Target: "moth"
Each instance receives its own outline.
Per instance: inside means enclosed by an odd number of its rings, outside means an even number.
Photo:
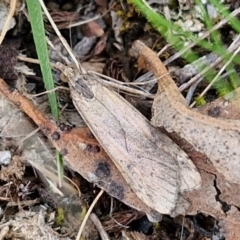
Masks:
[[[180,149],[172,140],[162,133],[156,128],[130,104],[118,94],[104,86],[95,76],[88,74],[83,74],[79,71],[68,67],[58,62],[57,66],[68,79],[73,102],[76,108],[96,138],[100,143],[127,182],[139,198],[146,204],[160,213],[165,214],[171,214],[174,210],[178,201],[180,194],[186,191],[190,191],[201,186],[201,177],[195,166],[183,150]]]

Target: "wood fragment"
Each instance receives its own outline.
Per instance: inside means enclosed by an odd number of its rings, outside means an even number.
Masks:
[[[91,213],[90,216],[91,221],[92,221],[98,230],[102,240],[110,240],[110,239],[107,233],[103,227],[100,221],[95,213]]]

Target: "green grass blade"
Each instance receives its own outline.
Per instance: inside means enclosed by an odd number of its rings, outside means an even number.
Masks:
[[[195,42],[201,47],[211,52],[214,52],[221,56],[224,62],[228,61],[232,54],[227,51],[220,39],[220,36],[217,31],[212,32],[211,38],[214,42],[199,39],[199,38],[190,32],[186,31],[175,25],[171,22],[165,19],[165,17],[157,13],[153,10],[147,4],[144,0],[129,0],[127,1],[134,5],[137,11],[139,11],[158,32],[165,37],[166,41],[172,45],[175,49],[179,51],[184,49],[184,45],[185,41],[183,38],[187,39],[188,41]],[[230,79],[230,83],[235,89],[235,86],[239,86],[239,80],[233,67],[232,63],[238,63],[239,65],[240,57],[236,56],[233,60],[231,64],[225,69],[231,73],[229,75]],[[190,63],[198,59],[198,55],[191,50],[189,50],[181,56],[185,59]],[[227,17],[229,13],[223,7],[223,5],[217,4],[215,0],[211,0],[218,8],[216,9],[221,9],[221,17]],[[216,70],[212,69],[207,73],[206,72],[205,77],[208,82],[212,81],[211,75],[216,75]],[[204,9],[205,15],[206,25],[209,31],[212,27],[211,19],[207,19],[206,12]],[[238,20],[234,18],[229,21],[234,27],[235,29],[239,30],[239,24],[237,28],[237,24]],[[229,86],[221,90],[221,92],[227,92],[231,87]],[[201,4],[203,10],[203,6],[200,0],[196,0],[196,4]],[[224,83],[223,87],[227,86]]]
[[[39,1],[34,0],[26,0],[29,15],[29,19],[31,24],[32,31],[36,49],[39,61],[40,61],[40,65],[46,90],[50,90],[54,88],[54,83],[48,54],[49,54],[46,41],[45,38],[45,31],[43,21],[42,10]],[[51,109],[52,114],[55,119],[58,119],[59,114],[58,112],[58,108],[56,94],[55,92],[50,92],[52,93],[48,93],[48,97]]]
[[[29,16],[29,18],[32,30],[34,40],[37,53],[44,82],[46,90],[50,90],[54,88],[54,84],[51,67],[50,66],[49,54],[45,37],[45,31],[43,22],[42,9],[40,4],[38,0],[26,0]],[[56,120],[59,118],[59,114],[56,93],[52,92],[48,94],[48,98],[51,110],[53,116]],[[57,159],[58,173],[59,183],[60,187],[63,177],[63,164],[62,159],[59,153],[57,152]]]

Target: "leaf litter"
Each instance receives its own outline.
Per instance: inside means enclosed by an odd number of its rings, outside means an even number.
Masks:
[[[234,224],[237,224],[237,219],[238,213],[236,209],[235,209],[233,205],[237,206],[239,205],[238,201],[234,196],[233,192],[231,191],[239,187],[232,184],[230,189],[224,178],[221,174],[217,172],[215,168],[208,162],[211,160],[207,160],[203,157],[199,157],[199,163],[195,160],[199,153],[192,153],[193,154],[192,160],[199,170],[200,173],[203,180],[202,188],[198,190],[197,189],[191,192],[189,196],[185,195],[185,197],[191,204],[191,208],[186,212],[190,215],[196,215],[200,211],[207,215],[210,215],[214,217],[218,220],[220,220],[220,225],[225,229],[226,233],[227,239],[237,239],[236,236],[237,236],[236,229]],[[112,36],[110,32],[110,35],[106,35],[108,40],[96,38],[99,44],[98,47],[95,41],[89,48],[89,52],[82,54],[81,58],[87,61],[85,64],[89,64],[91,58],[91,62],[99,54],[105,56],[101,61],[99,57],[99,61],[97,66],[100,66],[100,64],[104,64],[104,62],[107,58],[104,51],[109,48],[109,40]],[[130,23],[130,27],[128,27],[128,36],[120,29],[121,25],[117,26],[119,28],[112,31],[116,31],[117,36],[116,42],[112,43],[115,48],[110,48],[112,52],[111,54],[116,54],[116,49],[123,49],[123,42],[127,44],[130,47],[132,41],[130,39],[136,40],[138,34],[134,34],[133,28]],[[13,152],[19,154],[27,159],[27,156],[31,156],[34,160],[37,159],[45,159],[49,155],[52,163],[53,157],[51,151],[45,152],[48,147],[49,143],[43,140],[39,141],[40,138],[38,136],[37,140],[32,140],[37,144],[29,143],[23,145],[32,147],[29,148],[35,152],[37,148],[36,145],[42,146],[42,153],[37,152],[37,157],[34,157],[33,153],[28,153],[25,155],[21,153],[18,148]],[[99,162],[99,167],[97,172],[99,176],[103,179],[107,177],[103,174],[107,174],[110,168],[100,164],[102,162]],[[214,114],[219,115],[219,112],[224,113],[228,112],[228,108],[226,111],[226,101],[223,101],[219,111],[215,106],[213,110],[208,110],[206,111],[211,112]],[[74,0],[72,5],[68,2],[65,6],[62,2],[62,6],[54,5],[58,7],[58,11],[60,8],[60,16],[65,13],[61,9],[68,9],[68,11],[72,11],[74,8]],[[88,152],[98,151],[98,144],[95,140],[89,141],[87,146]],[[10,131],[11,138],[7,138],[4,143],[5,144],[4,149],[9,148],[11,149],[11,146],[16,146],[16,143],[12,143],[12,138],[16,137],[12,136],[13,132]],[[135,199],[132,203],[133,207],[148,213],[147,207],[137,203],[136,196]],[[73,139],[69,142],[73,143],[77,139],[79,139],[79,134],[89,134],[90,139],[92,136],[88,130],[78,132],[76,138],[66,138],[66,140]],[[85,17],[89,17],[94,10],[93,4],[88,6],[84,11]],[[193,235],[192,234],[192,239],[197,239],[196,236],[199,236],[200,240],[202,235],[197,233],[196,229],[198,229],[198,225],[194,224],[195,231]],[[78,42],[78,38],[82,39],[80,35],[75,38],[73,33],[71,42],[74,46]],[[148,41],[148,44],[153,45],[152,39],[149,40],[149,36],[145,36],[142,32],[142,40]],[[230,211],[223,211],[223,203],[225,203],[228,205],[232,205]],[[29,132],[24,134],[25,137],[35,129],[31,124],[25,128],[31,130]],[[13,127],[14,125],[16,130],[21,130],[20,132],[22,135],[22,127],[16,127],[20,125],[18,125],[12,120]],[[100,10],[100,6],[107,6],[102,3],[95,2],[100,5],[96,5]],[[71,163],[76,171],[77,161]],[[114,10],[116,13],[116,9],[121,9],[120,5],[116,5]],[[47,122],[47,126],[55,130],[56,130],[55,126],[50,125],[49,126]],[[133,236],[135,235],[133,233],[129,235],[126,233],[124,233],[123,236]],[[120,197],[119,192],[115,192],[115,197]],[[163,235],[159,235],[156,239],[160,236],[160,239],[164,239],[164,233]],[[179,142],[182,142],[178,139],[175,139],[176,142],[181,145]],[[111,173],[113,172],[111,163],[109,159],[109,163],[111,167]],[[101,67],[97,69],[100,73],[103,68]],[[127,75],[131,77],[128,79],[132,79],[134,74]],[[16,120],[23,119],[18,117],[16,112]],[[167,233],[167,235],[172,236],[171,239],[173,239],[172,233]],[[123,22],[122,26],[127,27],[127,24]],[[89,37],[89,33],[85,33],[85,37]],[[83,139],[87,140],[87,135],[84,135]],[[5,119],[3,115],[4,122],[11,122]],[[63,145],[58,150],[64,150]],[[77,148],[82,148],[86,145],[81,145]],[[175,234],[174,239],[180,239]],[[104,32],[106,31],[106,27],[102,27]],[[65,133],[61,134],[61,138],[65,136]],[[137,24],[134,30],[136,31],[138,28]],[[221,200],[216,201],[216,196]],[[154,33],[150,37],[154,39]],[[227,103],[228,105],[227,107],[232,105],[231,103]],[[101,188],[101,182],[98,182],[98,184]],[[76,122],[80,121],[78,116]],[[202,198],[202,196],[209,196],[206,198]],[[72,21],[79,21],[73,18]],[[115,181],[116,175],[114,175],[113,178]],[[111,194],[108,188],[107,193]],[[231,113],[227,115],[231,118]],[[184,210],[184,205],[180,207]],[[67,26],[70,23],[66,22],[68,23],[63,27]],[[49,135],[52,142],[52,136]],[[217,181],[217,187],[214,186]],[[36,73],[38,70],[35,66]],[[126,183],[122,184],[127,187]],[[111,52],[107,51],[107,55]],[[66,83],[62,83],[60,84],[66,85]],[[46,135],[46,129],[42,129],[44,130]],[[209,202],[213,203],[209,206]],[[228,224],[232,221],[232,225]],[[44,164],[41,161],[40,165]],[[104,156],[106,159],[107,157],[105,154]],[[205,161],[208,163],[204,165]],[[95,177],[94,176],[90,174],[91,177]],[[131,206],[127,201],[125,202]],[[156,235],[156,229],[154,229],[155,233]],[[104,20],[107,22],[107,18]],[[82,29],[80,32],[84,32]],[[89,171],[93,173],[93,170]],[[192,221],[190,216],[190,222]],[[175,233],[177,235],[177,229]],[[34,89],[38,92],[39,90]],[[21,121],[21,126],[23,126],[22,123]],[[57,146],[56,142],[54,145]],[[89,26],[85,28],[87,29],[89,27]],[[64,142],[66,146],[66,141]],[[191,153],[188,153],[189,156]],[[118,176],[121,178],[121,175]],[[157,36],[155,33],[155,37]],[[24,45],[22,42],[22,46]],[[38,85],[38,83],[34,85]],[[96,174],[96,170],[94,173]],[[127,193],[127,195],[131,193]],[[31,140],[31,138],[28,139]],[[61,152],[64,153],[64,151]],[[6,76],[1,76],[4,77]],[[234,112],[236,111],[231,111]],[[53,133],[55,132],[50,132]],[[20,148],[23,149],[25,148]],[[69,148],[72,149],[74,148]],[[117,169],[116,172],[117,174]],[[121,209],[120,212],[121,214]]]

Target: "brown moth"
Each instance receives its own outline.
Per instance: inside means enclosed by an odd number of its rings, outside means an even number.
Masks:
[[[197,188],[201,185],[201,178],[195,166],[184,152],[175,143],[153,126],[131,105],[117,93],[109,89],[102,84],[94,77],[89,74],[83,75],[78,71],[57,63],[58,68],[68,77],[72,98],[76,108],[83,118],[90,129],[112,160],[127,182],[139,198],[146,204],[157,211],[164,214],[170,214],[173,212],[179,197],[179,194]]]
[[[163,126],[170,132],[174,131],[184,138],[190,143],[199,151],[207,156],[212,162],[218,171],[224,175],[227,180],[240,184],[240,120],[222,119],[215,118],[201,114],[192,109],[188,108],[186,101],[179,91],[175,83],[172,79],[170,75],[166,75],[167,71],[165,67],[154,52],[140,41],[135,41],[133,45],[133,50],[139,55],[141,55],[148,67],[148,70],[152,71],[157,78],[163,75],[165,76],[158,81],[158,92],[154,100],[152,111],[154,115],[151,122],[155,126]]]

